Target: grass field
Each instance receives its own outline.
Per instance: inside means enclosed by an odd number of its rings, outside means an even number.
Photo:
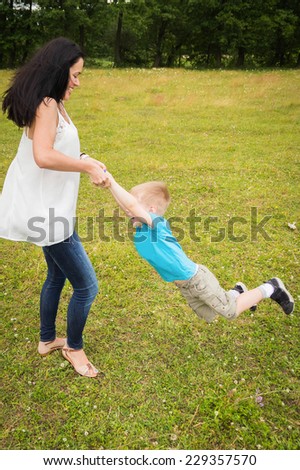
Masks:
[[[101,371],[99,379],[89,380],[78,376],[58,352],[43,359],[36,352],[39,335],[39,294],[46,271],[41,249],[29,244],[1,241],[1,300],[2,440],[1,449],[300,449],[299,327],[299,229],[293,230],[287,226],[294,221],[299,228],[300,71],[269,71],[265,72],[157,70],[87,70],[82,76],[80,89],[75,91],[67,107],[79,131],[83,151],[104,162],[119,182],[127,188],[146,180],[163,179],[169,187],[173,200],[167,214],[183,247],[193,260],[208,265],[227,290],[240,280],[251,288],[275,275],[282,277],[298,302],[294,314],[288,317],[271,300],[261,303],[256,313],[247,312],[233,323],[221,319],[210,325],[201,322],[187,306],[174,286],[164,282],[135,252],[131,242],[128,222],[114,213],[116,206],[108,191],[93,187],[86,176],[82,176],[78,207],[79,232],[97,273],[101,290],[91,310],[85,333],[85,350]],[[21,131],[1,116],[1,188],[10,162],[16,153]],[[72,289],[67,285],[63,293],[58,320],[58,335],[65,335],[67,305]],[[0,92],[7,88],[10,72],[2,71],[0,75]]]

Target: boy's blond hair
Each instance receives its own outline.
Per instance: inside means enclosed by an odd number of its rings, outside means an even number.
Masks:
[[[149,207],[154,206],[158,215],[163,215],[167,209],[171,200],[169,192],[165,183],[160,181],[152,181],[144,183],[134,186],[129,192],[138,199],[140,203],[144,205]]]

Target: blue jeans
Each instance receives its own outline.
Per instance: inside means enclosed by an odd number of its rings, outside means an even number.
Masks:
[[[72,236],[66,240],[57,244],[43,247],[44,254],[48,267],[48,272],[47,277],[42,289],[40,299],[40,339],[45,342],[54,340],[56,336],[56,329],[55,325],[59,301],[62,290],[67,278],[73,287],[73,294],[69,303],[67,315],[67,341],[70,348],[77,349],[81,349],[83,345],[82,333],[85,325],[90,308],[98,292],[98,284],[94,269],[86,253],[76,232],[74,232]]]

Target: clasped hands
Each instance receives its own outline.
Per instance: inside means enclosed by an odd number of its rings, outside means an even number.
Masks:
[[[93,184],[97,186],[99,186],[103,188],[108,188],[111,184],[110,180],[109,175],[106,171],[106,165],[101,162],[92,158],[89,158],[89,162],[91,166],[89,173],[90,179]]]

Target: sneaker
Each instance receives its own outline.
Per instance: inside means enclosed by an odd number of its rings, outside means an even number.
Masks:
[[[265,282],[271,284],[274,288],[274,293],[269,297],[274,300],[282,307],[283,311],[287,314],[291,314],[294,310],[294,300],[293,298],[283,283],[280,278],[273,278]]]
[[[234,287],[232,290],[238,291],[240,295],[241,294],[248,291],[247,287],[242,282],[238,282]],[[257,309],[257,305],[255,303],[249,310],[253,312]]]

